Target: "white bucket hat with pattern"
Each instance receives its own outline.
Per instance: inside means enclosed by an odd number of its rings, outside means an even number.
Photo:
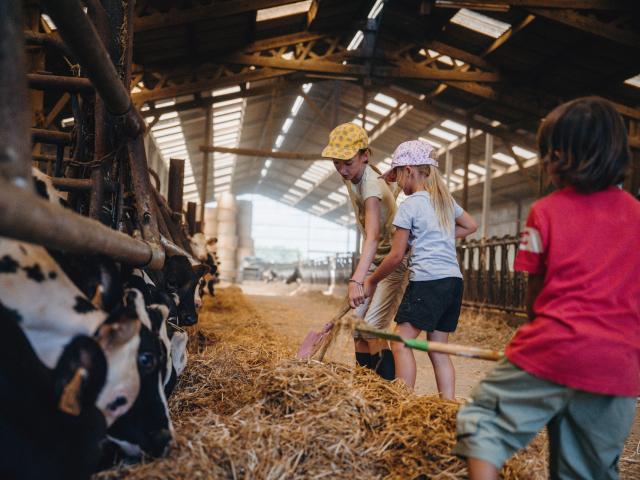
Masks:
[[[396,167],[403,166],[430,165],[437,167],[438,163],[433,157],[433,148],[429,143],[418,140],[412,140],[401,143],[393,153],[390,169],[381,177],[385,179],[393,172]]]

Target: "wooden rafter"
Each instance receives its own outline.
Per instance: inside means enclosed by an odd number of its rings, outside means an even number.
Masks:
[[[640,50],[640,35],[632,30],[627,30],[611,24],[604,22],[593,17],[582,14],[574,10],[542,9],[529,9],[535,15],[547,18],[553,21],[558,22],[603,38],[606,38],[615,42],[635,48]]]
[[[306,161],[315,160],[321,160],[322,158],[319,153],[312,154],[296,152],[266,150],[242,148],[231,148],[215,146],[203,146],[205,145],[199,147],[200,151],[205,152],[211,152],[230,153],[241,156],[247,156],[296,160],[302,160]]]
[[[152,101],[156,101],[183,95],[188,95],[203,91],[243,84],[247,82],[254,82],[260,80],[270,79],[288,75],[291,72],[266,68],[264,69],[244,72],[233,75],[223,76],[217,78],[198,80],[194,82],[186,82],[182,84],[162,87],[143,91],[132,95],[132,99],[136,105],[140,105],[146,102]]]
[[[501,7],[507,8],[511,7],[530,8],[567,9],[603,10],[618,11],[631,11],[638,3],[634,0],[447,0],[436,6],[454,8],[474,8],[480,10],[486,9],[491,10],[499,9]]]
[[[139,17],[134,20],[134,29],[136,33],[161,28],[181,26],[200,21],[230,16],[255,11],[262,9],[294,3],[299,0],[229,0],[227,1],[215,1],[210,5],[197,7],[181,10],[175,9],[165,13],[155,13],[147,16]]]

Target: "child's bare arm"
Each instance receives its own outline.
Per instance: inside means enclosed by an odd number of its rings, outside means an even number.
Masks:
[[[410,230],[397,227],[393,236],[391,250],[389,254],[385,257],[383,261],[377,268],[370,277],[365,280],[365,296],[371,296],[377,284],[388,275],[395,270],[402,261],[407,249]]]
[[[528,282],[527,287],[526,300],[527,314],[529,321],[532,321],[535,317],[533,306],[537,297],[542,289],[544,282],[544,274],[534,274],[528,273]]]
[[[455,238],[463,238],[475,232],[478,226],[473,217],[465,211],[463,211],[462,215],[461,215],[455,219]]]

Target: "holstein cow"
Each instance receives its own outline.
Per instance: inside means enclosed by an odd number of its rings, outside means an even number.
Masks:
[[[98,341],[86,336],[77,336],[66,345],[54,369],[49,369],[41,362],[15,319],[0,314],[2,333],[0,338],[0,434],[0,477],[4,480],[37,480],[45,478],[51,480],[75,480],[88,479],[97,469],[101,453],[101,445],[106,429],[105,417],[95,405],[107,377],[107,360]],[[121,330],[102,335],[101,341],[111,342],[125,332]]]
[[[170,342],[166,332],[166,321],[169,309],[162,305],[146,306],[141,294],[135,289],[128,289],[127,295],[136,294],[134,299],[142,322],[140,334],[141,341],[139,353],[140,393],[132,408],[108,428],[108,438],[122,450],[128,457],[140,457],[143,453],[157,457],[165,454],[173,437],[173,429],[170,418],[164,387],[166,378],[170,376],[171,361],[169,355]]]
[[[108,343],[105,350],[108,365],[106,384],[97,399],[97,406],[103,413],[109,426],[132,406],[140,391],[140,377],[137,372],[138,352],[141,342],[139,333],[141,326],[134,305],[128,304],[108,314],[94,306],[70,280],[43,247],[0,237],[0,314],[17,322],[29,340],[40,360],[49,368],[54,368],[64,349],[74,336],[81,335],[91,336],[99,335],[102,328],[105,335],[120,331],[130,332],[126,340]]]
[[[199,281],[196,293],[195,302],[197,306],[202,304],[202,299],[205,294],[214,295],[214,286],[218,281],[218,267],[215,258],[215,245],[218,239],[212,238],[207,240],[202,233],[198,233],[190,238],[190,245],[196,259],[209,268],[209,271],[205,273]]]

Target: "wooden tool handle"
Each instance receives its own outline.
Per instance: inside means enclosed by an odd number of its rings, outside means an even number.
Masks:
[[[350,311],[351,309],[348,296],[347,296],[342,304],[341,308],[331,321],[332,327],[329,333],[323,338],[323,342],[316,355],[313,356],[319,361],[322,361],[326,353],[334,338],[338,332],[340,328],[340,319]]]
[[[411,339],[405,339],[404,342],[409,348],[427,351],[442,353],[471,358],[476,358],[493,361],[497,361],[503,358],[503,352],[475,347],[455,344],[437,342]]]

